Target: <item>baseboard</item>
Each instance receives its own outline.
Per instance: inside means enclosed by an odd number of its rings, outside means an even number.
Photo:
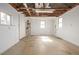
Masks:
[[[4,51],[0,53],[0,55],[4,55],[2,54],[7,51],[9,49],[15,45],[19,42],[19,40],[17,41],[5,50]]]
[[[63,38],[56,36],[55,37],[57,38],[69,43],[75,46],[79,47],[79,45],[76,44],[68,40],[66,40]]]
[[[41,35],[30,35],[33,36],[53,36],[53,34],[49,35],[43,35],[39,34]]]
[[[25,36],[20,39],[18,40],[21,40],[27,37]]]

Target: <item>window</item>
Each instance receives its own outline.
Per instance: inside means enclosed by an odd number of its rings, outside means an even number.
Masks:
[[[6,14],[2,12],[1,13],[1,24],[6,24],[6,19],[5,21],[6,17]]]
[[[10,15],[7,15],[7,23],[6,21],[7,25],[10,25]]]
[[[40,24],[40,28],[44,29],[45,27],[45,21],[41,21]]]
[[[10,25],[10,18],[11,16],[3,12],[0,12],[0,24],[5,25]]]
[[[59,28],[62,28],[62,18],[59,18]]]

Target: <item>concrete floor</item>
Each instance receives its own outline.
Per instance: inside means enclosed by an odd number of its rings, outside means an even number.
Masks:
[[[61,39],[57,38],[53,36],[30,36],[32,37],[22,39],[21,41],[9,49],[7,51],[2,54],[5,55],[72,55],[75,54],[73,55],[79,54],[79,47],[72,44],[68,42]]]

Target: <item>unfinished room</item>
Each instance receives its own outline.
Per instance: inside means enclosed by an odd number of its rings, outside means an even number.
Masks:
[[[79,53],[79,3],[0,3],[0,54],[3,55],[78,55]]]

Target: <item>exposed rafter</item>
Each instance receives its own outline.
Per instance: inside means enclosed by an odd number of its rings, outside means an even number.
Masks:
[[[23,4],[26,8],[26,9],[30,16],[31,16],[31,14],[26,3],[23,3]]]
[[[79,5],[78,3],[41,3],[43,4],[39,3],[41,4],[38,3],[36,8],[36,4],[34,3],[10,3],[11,6],[17,10],[17,11],[22,13],[26,15],[27,16],[52,16],[57,17],[63,14],[71,9],[76,6]],[[46,9],[49,11],[51,9],[56,9],[54,11],[52,10],[52,13],[49,12],[44,12],[43,14],[44,9],[46,11]],[[43,10],[42,12],[39,12],[41,13],[36,12],[36,9]]]

